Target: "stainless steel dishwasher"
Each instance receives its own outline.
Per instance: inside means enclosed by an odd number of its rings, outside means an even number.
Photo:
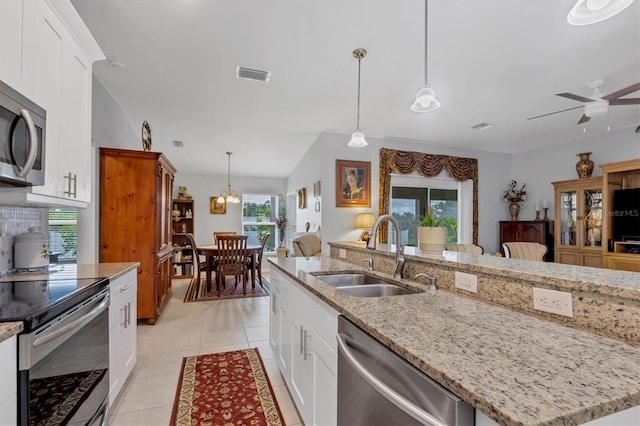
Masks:
[[[474,425],[474,411],[473,407],[445,389],[423,373],[383,345],[344,317],[340,315],[338,325],[338,425],[365,425],[369,426],[410,425],[452,425],[459,426]]]

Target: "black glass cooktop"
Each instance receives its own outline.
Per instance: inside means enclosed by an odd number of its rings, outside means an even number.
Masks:
[[[23,321],[25,331],[31,331],[39,325],[59,315],[70,308],[97,293],[108,285],[109,280],[104,278],[91,278],[89,279],[72,279],[0,282],[0,322],[17,321]]]

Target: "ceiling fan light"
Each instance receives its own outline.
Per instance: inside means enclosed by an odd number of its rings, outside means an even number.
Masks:
[[[351,139],[348,144],[349,147],[354,147],[358,148],[362,147],[366,147],[368,144],[363,133],[358,129],[352,134]]]
[[[603,99],[592,102],[585,103],[585,108],[584,115],[591,118],[603,115],[608,112],[609,102],[608,100],[601,100]]]
[[[440,107],[440,103],[436,97],[435,91],[427,85],[425,85],[417,92],[415,101],[410,108],[413,112],[428,112],[436,110]]]
[[[621,12],[629,6],[630,6],[633,0],[578,0],[567,16],[567,21],[573,25],[590,25],[607,19]]]

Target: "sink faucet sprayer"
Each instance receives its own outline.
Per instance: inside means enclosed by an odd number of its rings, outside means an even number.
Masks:
[[[429,286],[429,289],[432,294],[435,294],[437,287],[437,283],[436,285],[437,278],[433,276],[429,275],[425,273],[417,273],[414,278],[418,278],[423,277],[427,278]]]
[[[390,221],[394,226],[396,237],[396,241],[395,264],[393,277],[397,279],[402,278],[403,268],[405,263],[405,259],[403,256],[404,247],[401,243],[401,231],[399,222],[391,215],[387,214],[379,217],[373,225],[367,245],[367,249],[376,250],[377,238],[377,233],[380,223],[386,220]]]

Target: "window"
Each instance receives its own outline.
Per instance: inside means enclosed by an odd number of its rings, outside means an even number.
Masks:
[[[435,219],[448,218],[456,219],[456,229],[447,229],[446,241],[451,243],[460,242],[472,242],[472,216],[465,206],[472,205],[472,181],[458,182],[448,177],[427,178],[417,175],[392,175],[391,182],[391,198],[390,207],[391,213],[400,223],[402,243],[409,246],[417,246],[417,224],[420,218],[429,212],[433,215]],[[395,241],[393,235],[388,241]],[[389,227],[391,233],[394,227]]]
[[[54,255],[58,255],[58,261],[61,263],[75,263],[77,250],[77,211],[74,209],[49,209],[49,245],[50,253]]]
[[[242,194],[242,215],[243,234],[248,236],[247,245],[259,245],[264,235],[268,232],[270,235],[265,246],[265,252],[275,252],[277,237],[277,231],[275,223],[275,219],[278,207],[277,203],[279,198],[275,195],[266,195]]]

